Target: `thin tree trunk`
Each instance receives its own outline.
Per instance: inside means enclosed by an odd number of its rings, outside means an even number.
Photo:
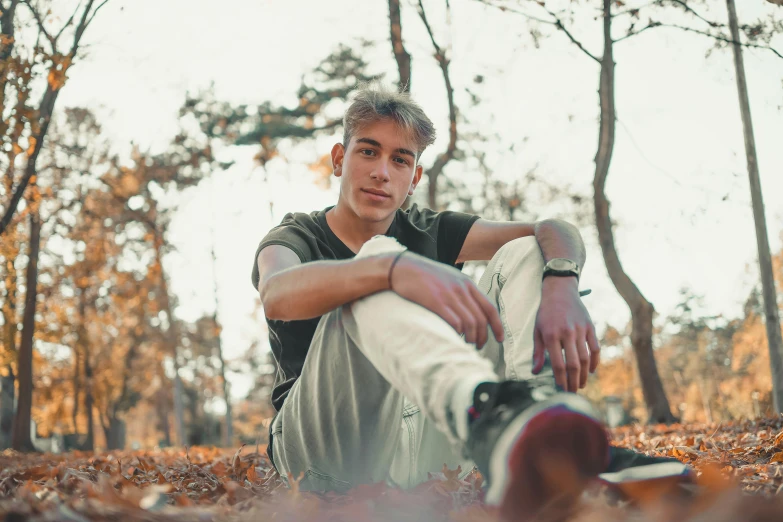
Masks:
[[[15,376],[13,372],[13,368],[7,364],[5,375],[0,376],[0,450],[11,447],[14,412],[15,392]]]
[[[15,280],[16,272],[13,259],[6,259],[6,272],[4,276],[4,285],[5,289],[1,311],[4,323],[3,328],[3,349],[6,354],[7,360],[16,359],[17,355],[16,341],[17,333],[16,306],[16,285]],[[0,449],[5,449],[11,447],[13,423],[15,408],[15,379],[14,370],[10,361],[6,367],[6,375],[0,376]]]
[[[402,91],[410,92],[411,83],[411,56],[404,47],[402,37],[400,0],[389,0],[390,36],[392,45],[392,49],[397,63],[399,75],[399,86]]]
[[[744,137],[757,242],[759,266],[763,293],[767,335],[770,358],[773,390],[773,406],[777,413],[783,413],[783,338],[779,314],[766,222],[762,191],[760,181],[754,135],[751,116],[745,72],[736,11],[734,0],[727,0],[727,4],[734,57],[741,116],[743,125]]]
[[[163,434],[163,446],[168,447],[172,446],[171,432],[169,420],[170,404],[166,395],[164,389],[160,389],[156,395],[157,403],[157,411],[159,419],[159,428]]]
[[[449,142],[445,151],[437,157],[435,161],[429,169],[424,169],[428,179],[428,206],[434,210],[438,210],[438,179],[444,168],[454,157],[457,149],[457,109],[454,100],[454,92],[450,77],[450,60],[446,53],[446,50],[440,47],[435,38],[431,27],[428,21],[422,0],[418,0],[418,11],[435,51],[435,58],[441,70],[444,81],[449,111]],[[447,10],[449,6],[447,1]]]
[[[214,333],[218,358],[220,363],[220,372],[222,383],[223,395],[226,405],[226,414],[223,433],[224,437],[224,443],[226,447],[231,447],[233,443],[233,422],[231,400],[229,389],[229,384],[226,377],[226,366],[222,347],[221,334],[222,329],[218,320],[219,299],[217,277],[217,261],[215,251],[215,235],[213,230],[213,239],[211,248],[212,264],[213,285],[215,308],[213,316],[213,325],[216,331]]]
[[[73,433],[78,435],[79,431],[78,419],[81,405],[80,398],[83,388],[85,392],[84,402],[87,403],[87,388],[89,386],[86,373],[87,364],[86,359],[88,351],[87,344],[88,342],[87,335],[86,300],[85,293],[87,288],[79,288],[79,293],[77,309],[78,311],[78,323],[76,326],[77,336],[77,340],[74,347],[74,359],[73,363],[74,367],[73,386],[74,390],[73,399],[72,421],[73,425]]]
[[[35,451],[31,438],[31,417],[33,386],[33,351],[37,290],[39,248],[41,224],[37,209],[32,208],[30,215],[30,240],[29,257],[26,278],[26,289],[22,336],[19,354],[19,367],[18,371],[19,389],[19,396],[13,429],[12,448],[18,451]]]
[[[0,63],[6,62],[12,53],[15,42],[14,34],[15,30],[14,20],[15,16],[15,11],[20,0],[11,0],[10,4],[0,15],[0,31],[4,37],[0,43]],[[0,96],[6,96],[5,90],[8,80],[8,71],[4,71],[0,76]]]
[[[108,425],[104,430],[108,450],[117,450],[125,448],[125,440],[126,436],[125,431],[125,422],[113,415],[109,419]]]
[[[709,394],[705,380],[703,377],[698,377],[698,384],[705,416],[706,421],[709,425],[713,423],[713,417],[709,399]]]
[[[657,368],[653,353],[652,338],[654,307],[644,296],[623,269],[615,245],[610,214],[610,204],[605,194],[605,187],[614,146],[616,119],[614,92],[614,79],[613,42],[611,38],[611,0],[603,0],[604,55],[601,60],[601,71],[599,91],[601,111],[598,149],[595,160],[594,197],[596,224],[602,252],[609,275],[614,285],[629,307],[632,315],[632,343],[636,357],[640,380],[648,412],[650,422],[671,422],[676,419],[672,414]]]
[[[156,262],[160,271],[161,298],[163,301],[163,309],[166,313],[169,324],[167,335],[169,347],[173,361],[175,374],[174,379],[174,392],[173,396],[175,420],[175,435],[177,445],[184,445],[186,442],[185,436],[184,413],[183,394],[184,392],[180,374],[180,365],[178,357],[178,352],[179,336],[176,321],[173,315],[168,288],[168,284],[162,261],[162,253],[163,241],[158,231],[156,231],[155,243],[156,249]]]
[[[87,432],[82,449],[89,451],[94,451],[94,415],[93,408],[94,404],[93,391],[93,370],[89,360],[89,356],[88,341],[84,345],[86,348],[83,359],[85,383],[85,410],[87,422]]]
[[[73,369],[74,373],[72,382],[73,386],[73,396],[72,419],[72,434],[78,434],[78,418],[80,406],[80,402],[79,400],[81,389],[81,380],[80,376],[81,372],[81,359],[80,355],[81,351],[79,345],[81,341],[77,341],[77,343],[74,347],[73,354],[74,358],[73,365]]]

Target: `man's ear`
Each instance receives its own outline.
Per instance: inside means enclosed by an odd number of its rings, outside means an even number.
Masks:
[[[342,174],[342,165],[344,157],[345,151],[344,145],[340,143],[336,143],[333,147],[331,151],[331,157],[335,176],[339,178]]]
[[[415,167],[414,175],[411,184],[409,188],[408,195],[412,196],[415,190],[421,179],[423,171],[423,168],[420,164]]]

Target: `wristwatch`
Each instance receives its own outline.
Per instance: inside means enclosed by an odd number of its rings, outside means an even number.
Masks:
[[[579,281],[580,273],[580,268],[578,264],[570,259],[562,258],[554,258],[547,262],[544,268],[543,277],[552,276],[564,277],[575,276]]]

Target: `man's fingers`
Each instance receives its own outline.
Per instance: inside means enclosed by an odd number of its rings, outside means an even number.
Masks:
[[[462,327],[462,333],[464,333],[466,342],[471,343],[476,343],[476,329],[477,331],[476,319],[473,313],[461,302],[458,301],[450,304],[451,309],[459,316]]]
[[[487,327],[488,319],[484,311],[478,302],[470,289],[472,285],[467,287],[464,293],[465,295],[464,304],[475,320],[476,324],[476,339],[475,341],[477,349],[481,349],[487,341]]]
[[[499,342],[504,342],[504,330],[498,310],[488,298],[488,297],[479,290],[475,285],[471,285],[470,287],[472,295],[474,296],[477,303],[482,309],[495,338]]]
[[[586,343],[585,332],[577,330],[576,337],[576,348],[580,365],[579,374],[579,389],[583,388],[586,386],[589,373],[590,357],[588,348]]]
[[[594,373],[599,365],[600,359],[600,347],[596,335],[594,326],[590,325],[587,329],[586,334],[587,343],[590,351],[590,373]]]
[[[555,336],[547,337],[542,335],[546,350],[549,354],[550,359],[555,379],[556,384],[564,390],[569,390],[568,379],[568,373],[566,368],[566,364],[563,358],[562,347],[559,340]]]
[[[580,376],[580,364],[579,355],[577,350],[575,338],[571,338],[563,342],[563,346],[565,354],[565,364],[567,375],[568,386],[567,390],[570,392],[575,392],[579,390]]]
[[[545,354],[545,345],[539,329],[535,327],[534,338],[533,367],[532,372],[536,376],[543,368],[545,361],[544,352]]]
[[[445,307],[438,315],[443,319],[456,331],[461,334],[463,329],[461,320],[457,314],[449,307]]]

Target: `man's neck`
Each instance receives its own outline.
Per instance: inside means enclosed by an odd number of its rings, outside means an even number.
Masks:
[[[327,223],[334,234],[347,246],[356,253],[366,241],[377,235],[382,235],[386,233],[394,219],[396,213],[392,213],[385,221],[373,222],[363,220],[350,209],[347,205],[343,205],[338,201],[337,205],[328,211],[326,214]]]

